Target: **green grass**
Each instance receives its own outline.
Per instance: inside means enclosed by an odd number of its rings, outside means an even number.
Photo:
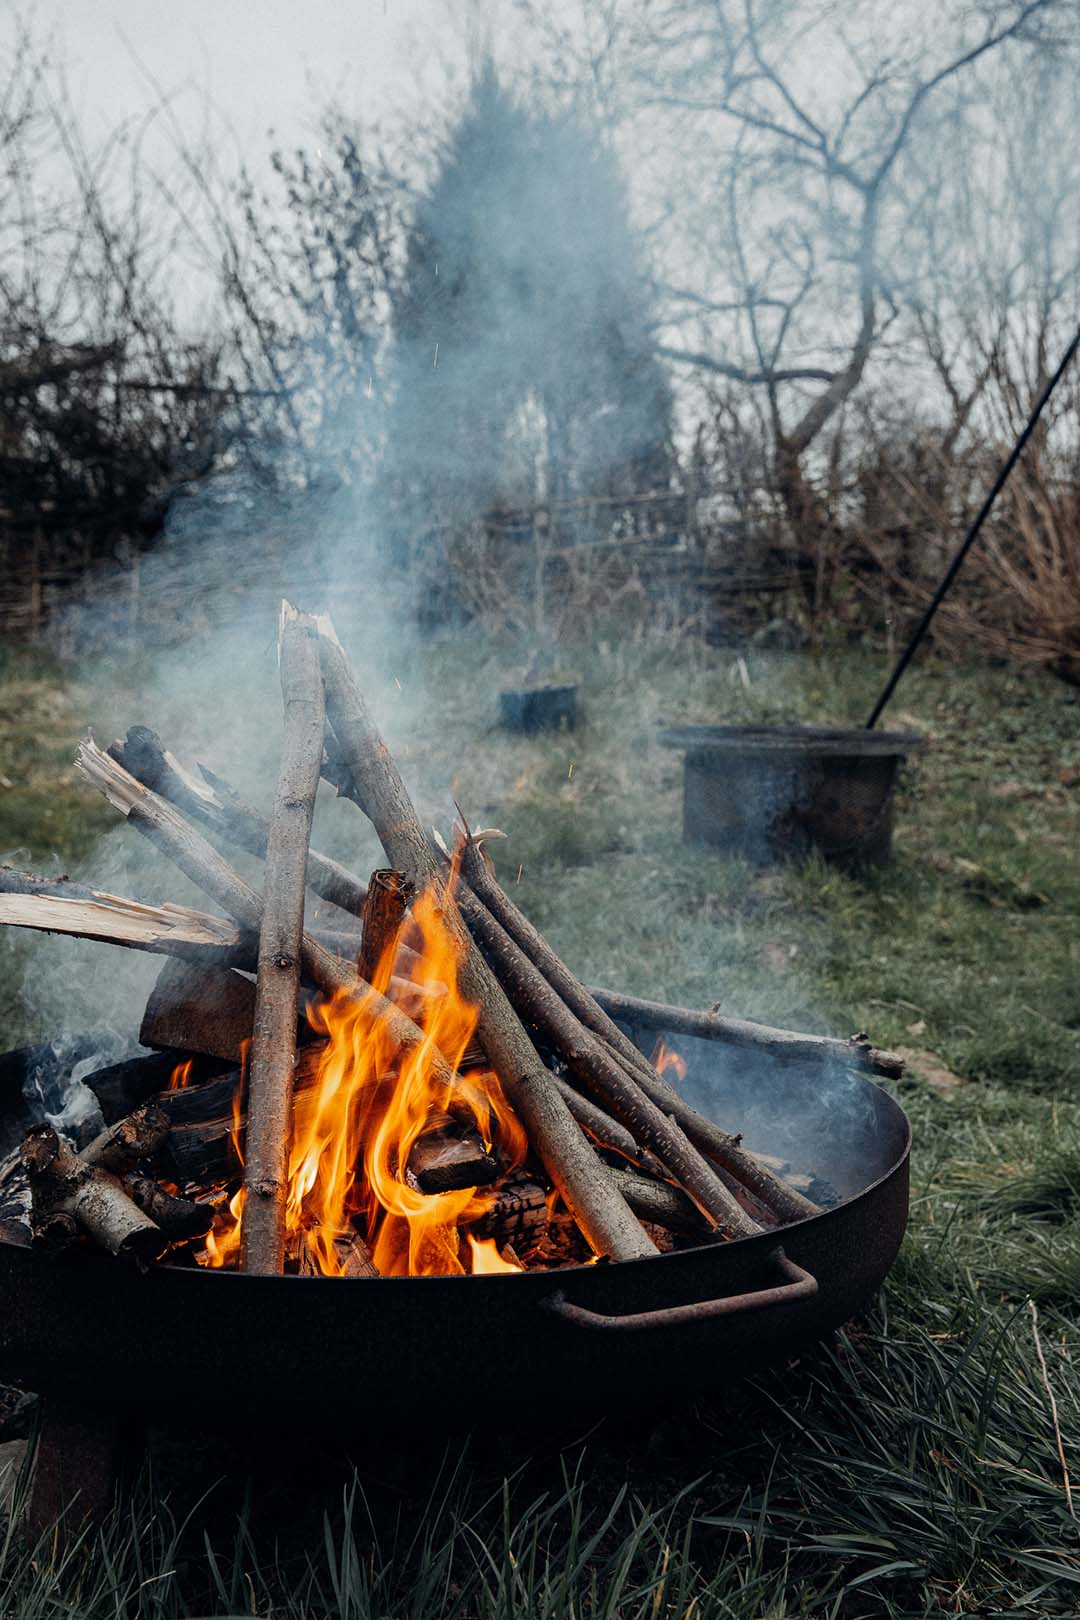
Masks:
[[[1048,678],[985,667],[920,666],[905,680],[890,721],[920,728],[932,744],[901,782],[894,864],[872,874],[844,875],[819,863],[765,872],[681,845],[679,758],[654,744],[658,724],[760,718],[861,719],[885,673],[881,662],[853,652],[820,659],[750,653],[744,675],[731,655],[691,644],[635,642],[563,653],[580,674],[585,721],[577,731],[532,741],[495,729],[496,654],[437,644],[385,682],[376,705],[426,816],[448,825],[451,789],[474,824],[504,829],[499,871],[575,969],[590,981],[840,1035],[861,1028],[916,1055],[897,1093],[914,1122],[912,1222],[903,1252],[879,1300],[831,1346],[695,1409],[644,1415],[636,1434],[608,1425],[561,1458],[474,1457],[431,1490],[406,1466],[387,1488],[384,1467],[287,1555],[252,1515],[233,1536],[224,1507],[180,1533],[160,1506],[63,1570],[7,1549],[0,1578],[0,1615],[231,1614],[490,1617],[548,1615],[813,1620],[942,1615],[1061,1616],[1080,1613],[1080,1532],[1069,1517],[1028,1302],[1033,1300],[1068,1460],[1080,1475],[1077,1313],[1080,1290],[1080,789],[1063,785],[1062,768],[1080,763],[1080,694]],[[87,858],[104,820],[71,782],[67,752],[84,719],[104,712],[113,727],[144,718],[134,676],[122,670],[67,688],[51,672],[9,669],[0,690],[0,772],[40,796],[0,803],[7,843],[38,860],[116,872],[115,842]],[[34,989],[48,954],[70,948],[50,940],[9,950],[5,1043],[46,1030]],[[351,806],[330,801],[319,809],[318,843],[365,870],[379,859]],[[182,898],[188,891],[138,854],[126,876]],[[196,739],[203,756],[235,775],[235,751],[214,758],[211,736]],[[945,1091],[922,1080],[935,1063],[963,1082]],[[249,728],[271,755],[274,729]],[[209,1521],[214,1562],[198,1538]]]

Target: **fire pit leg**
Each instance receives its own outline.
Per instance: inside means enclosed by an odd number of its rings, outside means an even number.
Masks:
[[[115,1409],[96,1407],[51,1396],[44,1402],[25,1527],[31,1545],[57,1528],[61,1537],[75,1536],[89,1523],[93,1528],[101,1524],[113,1504],[125,1449],[131,1434]]]

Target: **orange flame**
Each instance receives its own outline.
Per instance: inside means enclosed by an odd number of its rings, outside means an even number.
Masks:
[[[184,1089],[190,1085],[194,1065],[194,1061],[189,1059],[175,1066],[172,1072],[167,1090]]]
[[[229,1201],[226,1209],[219,1212],[210,1233],[206,1236],[203,1254],[199,1262],[209,1268],[226,1268],[238,1263],[241,1244],[241,1224],[246,1191],[241,1187]],[[247,1067],[251,1044],[251,1040],[243,1040],[240,1048],[241,1066],[240,1075],[232,1100],[232,1125],[230,1131],[230,1139],[240,1164],[244,1163],[242,1137],[243,1107],[246,1090]]]
[[[334,1240],[360,1227],[381,1275],[452,1275],[479,1269],[514,1270],[490,1243],[478,1264],[476,1245],[462,1253],[458,1220],[475,1218],[491,1200],[475,1187],[433,1195],[423,1194],[407,1175],[410,1151],[433,1117],[449,1114],[475,1129],[508,1171],[524,1160],[528,1141],[492,1072],[460,1072],[477,1024],[477,1012],[456,986],[462,950],[443,917],[456,871],[445,888],[424,890],[411,909],[409,937],[420,944],[406,962],[413,990],[419,989],[417,1020],[423,1037],[416,1046],[402,1051],[379,1005],[379,996],[400,993],[391,971],[402,966],[395,939],[388,944],[372,978],[372,990],[355,1000],[342,993],[315,1005],[308,1015],[313,1028],[328,1036],[314,1086],[296,1095],[289,1162],[286,1219],[287,1248],[303,1252],[321,1274],[334,1277],[344,1270]],[[222,1232],[207,1256],[235,1251]],[[441,1058],[453,1073],[450,1084],[436,1072]]]
[[[661,1038],[652,1057],[652,1065],[658,1074],[663,1075],[670,1071],[671,1075],[680,1082],[685,1079],[687,1068],[685,1061],[677,1053],[666,1046],[665,1042]]]
[[[524,1268],[505,1259],[499,1251],[494,1239],[480,1240],[469,1234],[468,1241],[472,1254],[472,1271],[473,1275],[512,1273],[519,1271]]]

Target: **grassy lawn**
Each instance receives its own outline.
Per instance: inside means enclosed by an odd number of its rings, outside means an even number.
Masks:
[[[424,810],[447,825],[450,787],[471,819],[508,833],[499,864],[526,908],[583,978],[640,993],[842,1035],[861,1029],[909,1054],[909,1074],[896,1089],[915,1126],[912,1223],[901,1259],[878,1301],[831,1346],[689,1412],[674,1412],[633,1440],[600,1431],[565,1479],[550,1458],[523,1466],[504,1496],[489,1460],[434,1488],[398,1482],[396,1532],[356,1499],[311,1542],[312,1568],[274,1565],[242,1537],[220,1551],[213,1589],[198,1596],[161,1512],[139,1544],[118,1527],[107,1564],[54,1569],[9,1550],[0,1579],[0,1615],[116,1614],[121,1600],[140,1613],[527,1616],[829,1617],[1080,1614],[1080,1528],[1068,1514],[1046,1383],[1053,1387],[1067,1459],[1080,1471],[1076,1322],[1080,1287],[1080,781],[1080,694],[1049,678],[930,664],[907,677],[889,720],[918,727],[931,741],[900,787],[895,863],[868,877],[845,876],[822,865],[762,872],[681,846],[681,760],[654,744],[659,723],[760,718],[859,722],[885,675],[880,659],[732,654],[674,642],[633,642],[565,655],[583,680],[584,725],[541,742],[509,738],[493,727],[499,665],[494,656],[437,645],[400,674],[376,706]],[[17,863],[94,874],[149,898],[189,896],[187,887],[107,838],[108,814],[76,788],[67,760],[87,718],[106,732],[145,718],[248,785],[234,747],[215,756],[212,720],[169,733],[166,713],[141,707],[139,672],[114,669],[73,686],[45,667],[11,664],[0,687],[0,852]],[[1,941],[0,1045],[50,1033],[40,989],[48,953],[70,974],[86,957],[62,941]],[[378,855],[350,806],[331,802],[319,809],[318,843],[367,871]],[[272,756],[274,729],[252,721],[249,730]]]

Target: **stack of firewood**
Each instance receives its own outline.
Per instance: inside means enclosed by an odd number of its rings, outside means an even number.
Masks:
[[[459,827],[453,852],[426,835],[328,619],[306,616],[283,603],[279,643],[286,732],[276,798],[268,821],[210,771],[187,771],[148,729],[137,727],[106,751],[87,738],[76,760],[82,776],[224,910],[226,917],[175,906],[152,907],[95,890],[0,869],[0,922],[102,940],[169,956],[142,1020],[141,1041],[191,1062],[167,1078],[159,1056],[136,1058],[91,1077],[107,1128],[80,1149],[47,1124],[32,1128],[6,1170],[28,1188],[31,1241],[55,1251],[88,1238],[113,1254],[148,1260],[196,1255],[241,1184],[244,1194],[239,1265],[264,1275],[311,1268],[287,1237],[288,1156],[295,1111],[320,1073],[319,1004],[362,1000],[400,1058],[423,1044],[426,989],[410,973],[417,941],[411,910],[420,895],[433,896],[457,955],[459,992],[478,1012],[473,1046],[453,1063],[437,1049],[429,1059],[446,1107],[434,1112],[396,1173],[420,1195],[477,1189],[462,1220],[519,1264],[552,1265],[599,1256],[615,1260],[649,1255],[679,1243],[737,1239],[816,1214],[831,1195],[823,1182],[756,1154],[695,1110],[624,1032],[626,1027],[686,1031],[798,1061],[830,1054],[878,1073],[896,1073],[898,1061],[858,1036],[845,1043],[637,1001],[582,986],[500,885],[486,850],[490,835]],[[370,817],[391,865],[364,885],[345,868],[308,847],[320,776]],[[462,1076],[475,1069],[493,1072],[527,1139],[526,1157],[510,1166],[451,1101]],[[359,1224],[332,1235],[343,1275],[376,1274]],[[244,881],[214,846],[232,843],[264,859],[262,893]],[[338,924],[305,931],[305,890],[319,895]],[[13,1237],[0,1195],[0,1230]],[[393,1066],[379,1085],[394,1087]]]

